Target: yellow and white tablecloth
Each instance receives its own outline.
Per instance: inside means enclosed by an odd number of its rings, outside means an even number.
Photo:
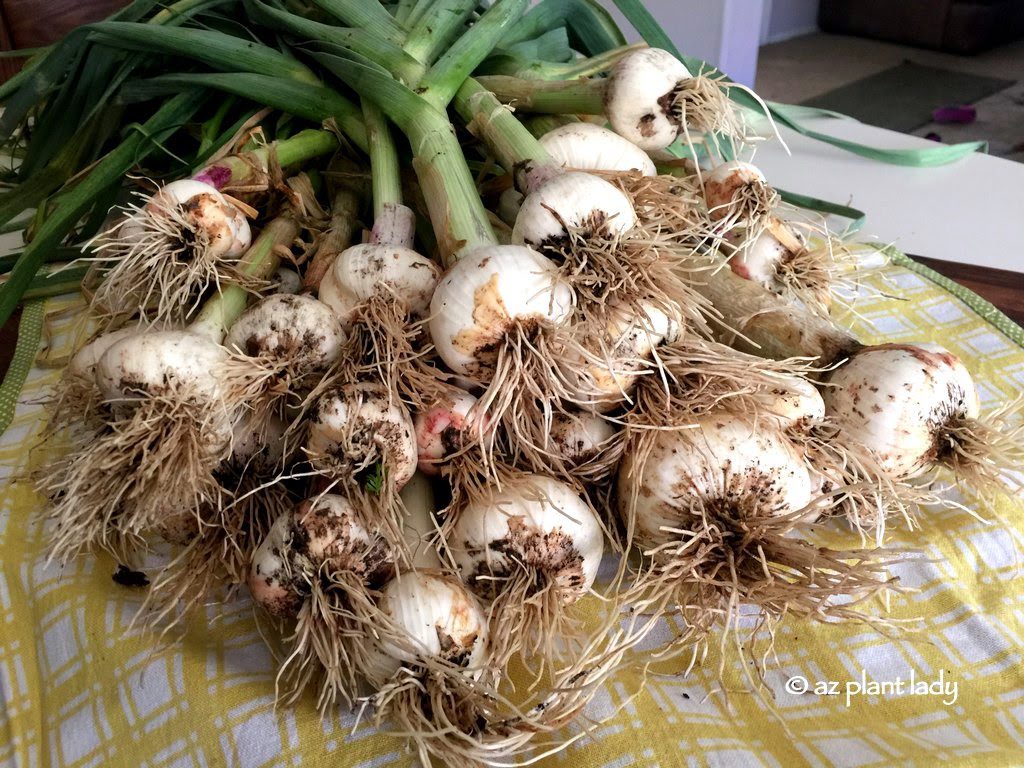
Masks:
[[[542,765],[635,766],[997,766],[1024,765],[1024,591],[1019,580],[1024,563],[1024,501],[1005,498],[989,506],[968,497],[965,502],[993,524],[952,508],[925,513],[921,531],[895,533],[893,544],[922,552],[893,569],[912,593],[893,597],[887,615],[899,619],[921,618],[919,630],[890,639],[857,625],[827,626],[787,620],[776,636],[777,661],[766,676],[777,718],[762,698],[744,692],[719,693],[719,661],[714,651],[703,666],[688,674],[651,676],[645,692],[627,702],[638,686],[638,677],[624,672],[599,693],[588,711],[595,719],[622,706],[616,717]],[[246,598],[208,609],[207,621],[196,621],[184,638],[159,646],[151,633],[129,627],[141,595],[113,584],[110,560],[85,559],[63,570],[45,562],[45,532],[37,515],[42,501],[16,476],[41,456],[33,449],[41,425],[38,401],[57,373],[33,368],[11,426],[0,442],[3,490],[0,514],[0,765],[140,768],[337,766],[405,766],[415,762],[401,741],[363,728],[352,734],[353,714],[343,711],[322,722],[309,700],[291,712],[274,709],[273,666]],[[858,302],[852,324],[866,340],[933,341],[950,348],[974,370],[984,406],[993,407],[1024,389],[1024,349],[989,320],[1015,331],[972,297],[956,298],[925,275],[890,265],[877,286],[903,299],[871,297]],[[837,525],[826,537],[835,543],[856,547],[859,539]],[[894,685],[902,679],[905,691],[868,693],[872,682]],[[940,682],[944,691],[920,694],[920,686]],[[77,321],[67,316],[54,322],[66,330]],[[725,674],[739,681],[739,671],[730,663]],[[916,691],[905,688],[913,675]]]

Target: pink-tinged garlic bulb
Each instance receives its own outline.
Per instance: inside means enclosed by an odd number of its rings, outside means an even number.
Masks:
[[[896,478],[910,478],[956,455],[961,439],[960,430],[978,418],[980,407],[978,395],[969,373],[958,358],[941,348],[891,344],[866,348],[856,353],[830,376],[823,393],[828,415],[838,427],[842,439],[861,444],[871,451],[885,470]]]
[[[488,419],[475,408],[479,400],[469,393],[460,391],[425,411],[417,413],[414,418],[419,470],[426,475],[433,476],[439,475],[444,464],[475,441],[479,441],[487,427]]]
[[[764,174],[755,166],[746,162],[734,160],[719,165],[703,176],[704,196],[709,214],[713,220],[726,222],[730,226],[745,226],[752,230],[760,231],[765,219],[778,203],[777,193],[770,187]]]
[[[645,152],[634,144],[616,133],[596,124],[587,122],[576,122],[553,129],[540,138],[540,143],[552,158],[567,169],[582,170],[637,172],[644,176],[654,176],[657,172],[655,164]]]

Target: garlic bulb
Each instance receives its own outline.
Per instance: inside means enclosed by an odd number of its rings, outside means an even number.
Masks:
[[[524,195],[513,187],[509,187],[500,195],[496,212],[498,216],[502,221],[510,226],[514,226],[524,199]]]
[[[550,432],[551,446],[556,454],[571,466],[579,466],[593,460],[609,442],[616,433],[616,427],[606,419],[590,413],[558,413],[553,419]]]
[[[540,139],[540,143],[553,159],[567,169],[614,171],[636,171],[645,176],[657,175],[655,164],[643,150],[618,134],[601,126],[587,122],[576,122],[550,130]]]
[[[823,394],[828,415],[840,430],[842,439],[857,443],[869,449],[884,469],[896,478],[910,477],[930,467],[955,447],[950,444],[946,430],[966,419],[977,419],[980,409],[979,397],[970,375],[958,358],[938,346],[923,347],[897,344],[886,344],[867,348],[856,353],[830,376]]]
[[[333,573],[351,574],[358,582],[370,586],[383,584],[393,574],[394,562],[389,550],[380,537],[369,533],[358,521],[354,508],[343,496],[324,494],[303,502],[297,508],[278,517],[254,554],[248,580],[250,590],[255,600],[272,615],[284,618],[296,615],[303,601],[310,593],[314,580],[326,579],[329,586]]]
[[[160,188],[145,204],[143,210],[145,214],[156,219],[181,220],[202,242],[208,256],[216,258],[232,258],[241,255],[251,244],[251,230],[245,215],[218,190],[207,183],[190,179],[181,179],[169,183]],[[133,221],[121,229],[124,236],[143,235],[147,226]]]
[[[664,149],[676,140],[681,121],[673,108],[674,96],[681,83],[692,78],[691,74],[679,60],[664,50],[651,48],[636,51],[624,56],[611,71],[605,94],[605,111],[614,131],[645,151]]]
[[[703,514],[713,517],[718,514],[733,518],[790,514],[805,507],[812,500],[812,480],[801,452],[780,432],[729,413],[710,413],[692,421],[693,428],[654,431],[650,436],[650,450],[626,452],[619,471],[618,506],[623,519],[635,521],[637,536],[642,546],[650,547],[677,540],[679,529],[690,529]]]
[[[440,661],[469,670],[480,669],[484,664],[488,638],[487,618],[478,600],[456,579],[436,571],[413,571],[397,575],[384,587],[378,606],[388,625],[378,646],[383,658],[377,673],[385,681],[403,664],[419,664]]]
[[[65,376],[80,378],[84,380],[94,381],[96,367],[100,359],[107,350],[117,342],[139,333],[141,329],[136,325],[131,325],[99,336],[82,346],[71,358],[65,368]]]
[[[613,304],[607,313],[604,334],[583,340],[588,353],[572,349],[565,357],[565,375],[570,384],[573,405],[600,413],[613,408],[627,399],[656,347],[665,342],[671,343],[678,337],[682,326],[679,318],[671,316],[654,305],[644,302],[639,309],[621,304]]]
[[[513,245],[482,247],[459,259],[439,282],[431,303],[429,327],[432,339],[441,358],[453,372],[480,381],[487,381],[493,373],[499,349],[509,334],[517,330],[526,330],[545,324],[561,325],[568,319],[573,307],[572,291],[557,278],[557,268],[549,259],[526,247]]]
[[[446,459],[457,453],[473,440],[480,438],[488,422],[486,416],[473,410],[479,400],[467,392],[457,392],[448,401],[438,404],[426,411],[417,413],[414,419],[416,442],[418,450],[418,464],[420,471],[427,475],[438,475]]]
[[[557,589],[563,603],[573,603],[589,590],[596,578],[603,551],[603,532],[596,515],[587,503],[568,485],[552,478],[539,475],[527,475],[504,484],[502,489],[485,498],[472,501],[458,513],[458,519],[448,540],[450,550],[463,578],[473,591],[490,600],[509,587],[507,582],[521,571],[529,575],[529,591],[551,586]]]
[[[596,176],[580,172],[566,172],[552,177],[530,192],[523,201],[513,229],[512,242],[540,249],[563,242],[570,235],[566,228],[581,228],[589,236],[616,237],[636,227],[637,217],[632,205],[624,193],[610,183]]]
[[[296,270],[285,267],[279,267],[275,272],[273,278],[276,292],[283,294],[298,294],[302,288],[302,278]]]
[[[399,491],[412,477],[417,467],[417,451],[412,420],[404,406],[381,385],[369,383],[356,383],[333,388],[318,399],[309,420],[306,450],[314,464],[331,474],[347,471],[358,473],[369,469],[377,462],[383,469],[386,481],[391,488]]]
[[[778,426],[784,429],[793,428],[805,428],[823,421],[826,414],[825,402],[817,388],[809,380],[796,376],[785,376],[779,378],[779,386],[766,390],[759,390],[751,395],[757,403],[759,416],[767,416],[773,419]]]
[[[225,345],[251,357],[260,357],[287,362],[294,371],[306,372],[325,369],[339,357],[344,339],[344,335],[339,322],[329,306],[309,296],[277,293],[265,298],[250,307],[232,324],[225,339]]]
[[[321,301],[330,306],[345,326],[350,323],[358,307],[376,296],[403,304],[409,313],[417,317],[425,315],[441,272],[432,261],[409,248],[374,244],[360,244],[347,249],[341,253],[320,283],[319,294]]]
[[[208,337],[182,330],[169,330],[134,334],[113,343],[100,357],[95,369],[97,384],[102,394],[108,401],[123,403],[144,398],[166,396],[181,399],[199,399],[215,402],[222,396],[222,379],[220,374],[227,359],[227,351]]]
[[[231,468],[240,473],[252,473],[258,476],[273,471],[280,466],[284,458],[285,442],[284,437],[289,424],[277,416],[257,422],[251,412],[246,412],[235,424],[233,431],[232,449],[229,464]]]
[[[722,219],[733,213],[736,202],[747,190],[770,190],[765,175],[753,164],[737,160],[733,160],[717,166],[704,176],[704,196],[711,216],[715,219]]]

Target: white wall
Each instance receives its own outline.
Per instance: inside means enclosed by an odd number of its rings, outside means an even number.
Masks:
[[[755,78],[758,49],[762,34],[762,10],[767,0],[646,0],[646,6],[670,36],[679,49],[686,54],[710,62],[738,81],[752,86]],[[628,40],[637,41],[639,37],[610,0],[601,0],[622,28]]]
[[[818,0],[764,0],[765,4],[761,35],[761,43],[774,43],[814,31],[818,28],[816,22],[818,7]]]

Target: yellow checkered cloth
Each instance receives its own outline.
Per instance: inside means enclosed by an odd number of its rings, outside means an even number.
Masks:
[[[1024,760],[1024,593],[1016,582],[1024,545],[1024,502],[1003,499],[990,506],[970,497],[963,501],[991,524],[956,508],[925,513],[922,530],[896,532],[893,544],[921,551],[893,569],[914,592],[892,598],[887,615],[897,619],[921,618],[918,631],[887,638],[862,626],[812,624],[788,619],[778,631],[766,681],[779,717],[739,682],[723,695],[716,648],[694,673],[661,668],[637,697],[638,675],[624,672],[601,691],[587,712],[596,719],[618,710],[614,718],[542,765],[635,766],[763,766],[1020,765]],[[142,597],[111,582],[112,561],[87,557],[63,570],[45,562],[45,532],[37,514],[43,501],[28,487],[11,479],[44,456],[34,449],[40,427],[39,399],[58,373],[36,367],[31,373],[12,425],[0,443],[4,487],[0,531],[0,765],[151,768],[411,765],[414,760],[402,741],[361,728],[353,734],[354,715],[343,711],[322,722],[309,700],[291,712],[274,708],[274,665],[258,632],[248,598],[208,609],[208,621],[195,621],[185,638],[158,646],[152,633],[128,626]],[[865,340],[934,341],[957,353],[975,373],[983,404],[991,408],[1024,390],[1024,350],[981,315],[995,317],[971,297],[980,313],[927,278],[899,265],[886,268],[875,286],[903,300],[874,297],[858,302],[852,324]],[[847,686],[909,679],[922,683],[956,683],[956,696],[886,691],[847,696]],[[55,334],[50,354],[60,355],[78,321],[73,313],[51,321]],[[844,546],[858,546],[859,539],[837,524],[826,538]],[[728,656],[724,680],[742,681],[734,653]],[[877,603],[868,609],[883,616],[886,607]]]

